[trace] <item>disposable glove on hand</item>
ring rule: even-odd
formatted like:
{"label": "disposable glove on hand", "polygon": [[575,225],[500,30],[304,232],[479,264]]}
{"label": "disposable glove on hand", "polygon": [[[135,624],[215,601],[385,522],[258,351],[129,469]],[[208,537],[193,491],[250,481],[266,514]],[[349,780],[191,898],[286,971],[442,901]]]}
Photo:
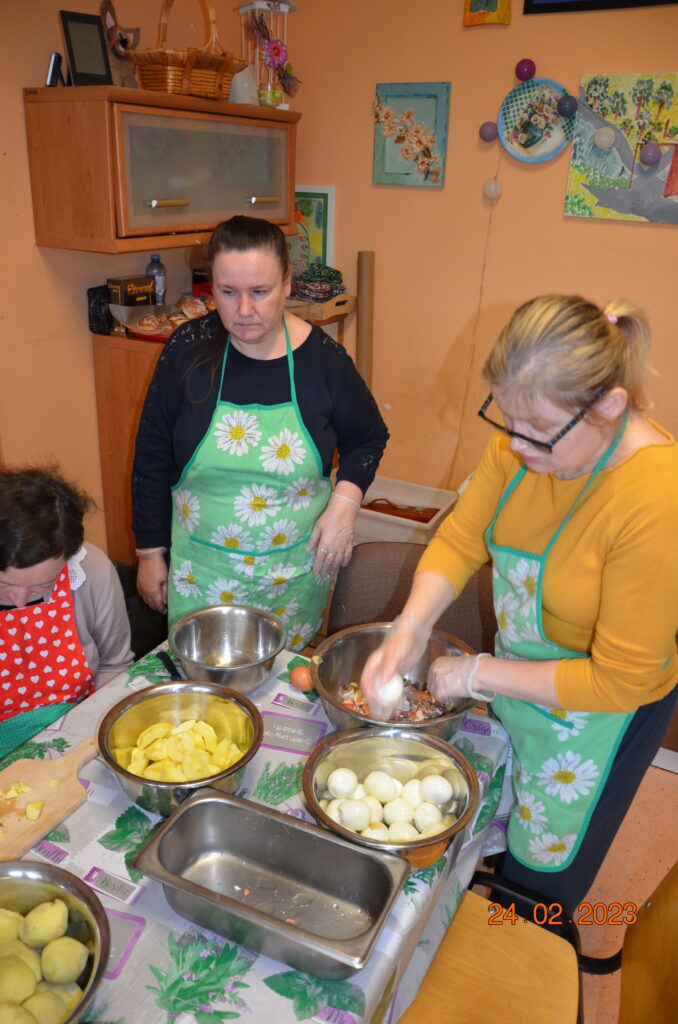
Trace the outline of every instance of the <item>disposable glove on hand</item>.
{"label": "disposable glove on hand", "polygon": [[411,616],[404,614],[396,617],[386,633],[384,640],[378,649],[371,654],[367,661],[360,680],[360,688],[370,707],[373,717],[388,720],[397,704],[383,700],[380,696],[380,691],[393,677],[397,672],[403,675],[416,664],[426,650],[431,631]]}
{"label": "disposable glove on hand", "polygon": [[469,697],[482,701],[491,701],[496,694],[485,691],[479,691],[474,688],[474,678],[478,669],[480,659],[490,657],[486,652],[472,656],[456,656],[439,658],[434,661],[429,670],[427,681],[427,688],[436,701],[444,705],[456,699]]}
{"label": "disposable glove on hand", "polygon": [[317,521],[307,545],[307,551],[315,551],[313,566],[314,575],[320,579],[333,575],[343,566],[347,566],[351,558],[356,519],[360,508],[359,503],[334,493],[325,510]]}

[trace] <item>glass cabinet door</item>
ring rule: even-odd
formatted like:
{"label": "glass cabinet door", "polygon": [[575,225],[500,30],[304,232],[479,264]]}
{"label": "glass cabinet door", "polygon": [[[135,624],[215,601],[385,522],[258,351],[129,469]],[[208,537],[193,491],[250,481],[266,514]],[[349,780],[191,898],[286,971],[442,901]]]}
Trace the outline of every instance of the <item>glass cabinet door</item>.
{"label": "glass cabinet door", "polygon": [[115,105],[115,118],[119,176],[117,195],[118,228],[120,236],[209,230],[232,214],[241,213],[279,221],[290,219],[291,212],[288,208],[288,125],[262,124],[239,119],[217,118],[209,114],[176,112]]}

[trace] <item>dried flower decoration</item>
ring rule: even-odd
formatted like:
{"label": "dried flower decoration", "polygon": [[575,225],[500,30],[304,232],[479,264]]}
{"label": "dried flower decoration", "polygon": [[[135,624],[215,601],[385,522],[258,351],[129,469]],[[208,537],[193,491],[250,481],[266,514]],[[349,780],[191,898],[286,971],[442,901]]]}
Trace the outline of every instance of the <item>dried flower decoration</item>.
{"label": "dried flower decoration", "polygon": [[287,61],[288,54],[286,45],[279,39],[273,39],[263,41],[263,58],[266,64],[274,69],[283,68]]}
{"label": "dried flower decoration", "polygon": [[271,39],[269,28],[264,14],[260,12],[250,11],[245,22],[245,31],[248,37],[255,41],[261,50],[263,61],[268,67],[272,68],[282,90],[288,95],[294,96],[301,82],[294,74],[292,65],[288,61],[288,52],[286,44],[280,39]]}

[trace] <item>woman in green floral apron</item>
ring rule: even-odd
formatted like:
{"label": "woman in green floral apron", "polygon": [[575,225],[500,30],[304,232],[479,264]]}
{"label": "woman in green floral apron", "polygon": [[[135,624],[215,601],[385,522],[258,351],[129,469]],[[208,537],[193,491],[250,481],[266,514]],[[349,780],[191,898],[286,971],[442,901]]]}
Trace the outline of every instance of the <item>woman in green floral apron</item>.
{"label": "woman in green floral apron", "polygon": [[[216,228],[208,250],[216,312],[177,331],[161,357],[146,402],[138,436],[134,475],[135,521],[140,560],[137,586],[145,600],[157,610],[168,606],[169,621],[209,604],[232,603],[258,606],[280,617],[287,629],[289,646],[300,650],[320,627],[331,575],[349,560],[360,501],[375,472],[388,434],[373,399],[344,351],[316,327],[283,310],[291,288],[287,244],[279,228],[257,218],[235,217]],[[168,570],[165,558],[167,532],[160,522],[171,490],[171,562]],[[340,454],[336,488],[332,490],[329,477],[335,446]]]}
{"label": "woman in green floral apron", "polygon": [[441,701],[468,695],[488,701],[509,732],[514,750],[514,803],[503,874],[573,910],[587,892],[646,769],[657,750],[675,705],[678,672],[675,638],[678,615],[678,447],[673,438],[643,414],[649,335],[643,314],[623,301],[612,303],[604,310],[577,297],[543,296],[520,307],[498,339],[483,370],[492,390],[479,414],[498,429],[466,491],[421,559],[410,596],[384,644],[367,665],[361,684],[368,698],[398,666],[402,672],[417,659],[434,623],[477,567],[491,557],[497,632],[494,655],[438,659],[429,676],[429,689]]}

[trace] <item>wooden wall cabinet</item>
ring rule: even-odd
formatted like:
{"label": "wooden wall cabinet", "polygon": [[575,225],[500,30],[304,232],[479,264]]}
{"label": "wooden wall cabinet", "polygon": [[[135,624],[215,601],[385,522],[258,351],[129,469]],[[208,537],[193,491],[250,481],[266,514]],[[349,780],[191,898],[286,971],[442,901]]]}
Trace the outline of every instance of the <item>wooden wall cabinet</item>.
{"label": "wooden wall cabinet", "polygon": [[110,86],[23,89],[36,243],[48,247],[112,253],[177,248],[207,241],[215,224],[237,213],[264,217],[280,225],[286,233],[294,233],[294,199],[296,126],[300,113]]}

